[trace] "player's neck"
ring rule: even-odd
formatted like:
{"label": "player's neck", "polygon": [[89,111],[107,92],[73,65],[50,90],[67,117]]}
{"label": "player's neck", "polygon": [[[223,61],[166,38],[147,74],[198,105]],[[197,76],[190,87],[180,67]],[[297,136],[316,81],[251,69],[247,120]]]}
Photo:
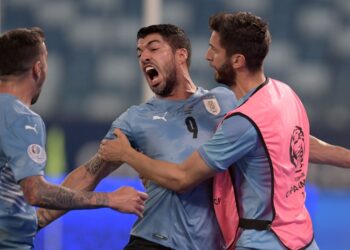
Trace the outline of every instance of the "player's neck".
{"label": "player's neck", "polygon": [[253,73],[249,73],[237,74],[236,83],[237,84],[232,85],[231,89],[233,90],[238,100],[240,99],[253,89],[265,82],[266,78],[263,71],[258,71],[260,72]]}
{"label": "player's neck", "polygon": [[23,78],[15,77],[9,77],[0,81],[0,93],[4,93],[9,94],[14,96],[18,99],[28,107],[32,106],[31,105],[31,98],[32,100],[31,93],[32,93],[31,89],[28,89],[29,85],[29,83],[23,81]]}
{"label": "player's neck", "polygon": [[178,77],[176,86],[172,94],[167,97],[165,97],[165,99],[172,100],[185,100],[191,96],[196,92],[197,88],[197,87],[192,80],[189,74],[182,74],[181,77]]}

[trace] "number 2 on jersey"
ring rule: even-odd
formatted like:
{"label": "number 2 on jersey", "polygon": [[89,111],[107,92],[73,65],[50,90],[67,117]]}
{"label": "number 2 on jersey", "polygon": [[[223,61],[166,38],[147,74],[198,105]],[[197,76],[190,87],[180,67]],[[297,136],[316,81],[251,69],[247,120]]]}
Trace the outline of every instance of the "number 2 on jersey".
{"label": "number 2 on jersey", "polygon": [[185,121],[186,125],[189,132],[193,133],[193,138],[197,138],[198,130],[197,124],[195,119],[191,116],[190,116],[185,119]]}

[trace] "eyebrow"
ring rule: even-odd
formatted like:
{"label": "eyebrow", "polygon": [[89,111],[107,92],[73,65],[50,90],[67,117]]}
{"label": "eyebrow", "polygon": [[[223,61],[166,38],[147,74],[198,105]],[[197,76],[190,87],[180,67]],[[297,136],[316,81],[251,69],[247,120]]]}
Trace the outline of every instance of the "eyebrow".
{"label": "eyebrow", "polygon": [[[149,41],[145,46],[145,47],[149,47],[152,43],[160,43],[160,40],[156,39]],[[136,50],[137,50],[137,52],[141,51],[141,50],[138,46]]]}
{"label": "eyebrow", "polygon": [[220,49],[220,47],[212,45],[214,44],[209,42],[209,46],[213,51],[218,52]]}
{"label": "eyebrow", "polygon": [[212,43],[210,43],[208,44],[211,49],[216,50]]}

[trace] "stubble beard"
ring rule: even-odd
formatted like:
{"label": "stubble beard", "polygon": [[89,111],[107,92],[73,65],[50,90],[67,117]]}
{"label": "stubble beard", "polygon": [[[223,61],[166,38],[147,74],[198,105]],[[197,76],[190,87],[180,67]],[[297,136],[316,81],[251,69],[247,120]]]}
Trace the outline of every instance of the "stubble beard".
{"label": "stubble beard", "polygon": [[170,72],[166,78],[165,80],[165,84],[161,84],[158,86],[150,89],[157,95],[162,97],[166,97],[170,96],[173,92],[176,86],[177,82],[177,77],[175,67],[173,63],[171,68],[170,66]]}
{"label": "stubble beard", "polygon": [[215,80],[219,83],[221,83],[229,87],[234,86],[236,82],[236,72],[233,70],[232,65],[231,65],[229,60],[226,60],[224,64],[217,70],[217,72],[215,76]]}
{"label": "stubble beard", "polygon": [[37,90],[36,91],[36,92],[32,98],[31,101],[31,105],[34,105],[37,101],[38,100],[41,93],[42,87],[45,80],[45,79],[43,80],[37,85],[39,85]]}

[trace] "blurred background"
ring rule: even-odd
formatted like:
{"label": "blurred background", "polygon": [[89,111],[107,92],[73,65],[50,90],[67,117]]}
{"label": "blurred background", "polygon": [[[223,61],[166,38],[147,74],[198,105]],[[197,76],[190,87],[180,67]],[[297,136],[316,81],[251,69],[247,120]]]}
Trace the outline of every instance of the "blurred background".
{"label": "blurred background", "polygon": [[[2,32],[13,28],[38,26],[44,28],[49,55],[49,74],[41,96],[33,110],[41,114],[47,125],[47,144],[48,158],[47,175],[50,180],[59,183],[65,174],[89,159],[96,151],[100,141],[107,132],[113,120],[132,105],[138,105],[150,96],[138,66],[136,51],[136,34],[139,28],[153,23],[173,23],[183,28],[192,40],[193,54],[191,70],[192,77],[197,84],[209,88],[216,87],[212,72],[204,58],[209,39],[208,18],[217,11],[249,11],[262,17],[269,23],[272,36],[272,45],[265,64],[266,75],[286,82],[299,94],[307,109],[311,124],[311,133],[319,138],[328,142],[350,148],[350,94],[350,1],[346,0],[196,0],[59,0],[0,0],[0,28]],[[350,228],[350,171],[326,166],[311,165],[309,172],[307,204],[312,215],[316,239],[321,249],[350,249],[350,239],[346,235]],[[119,214],[108,209],[91,211],[75,211],[54,222],[38,233],[35,249],[122,249],[127,240],[135,216]],[[143,189],[135,173],[126,165],[99,184],[98,190],[113,190],[122,185],[131,185]]]}

